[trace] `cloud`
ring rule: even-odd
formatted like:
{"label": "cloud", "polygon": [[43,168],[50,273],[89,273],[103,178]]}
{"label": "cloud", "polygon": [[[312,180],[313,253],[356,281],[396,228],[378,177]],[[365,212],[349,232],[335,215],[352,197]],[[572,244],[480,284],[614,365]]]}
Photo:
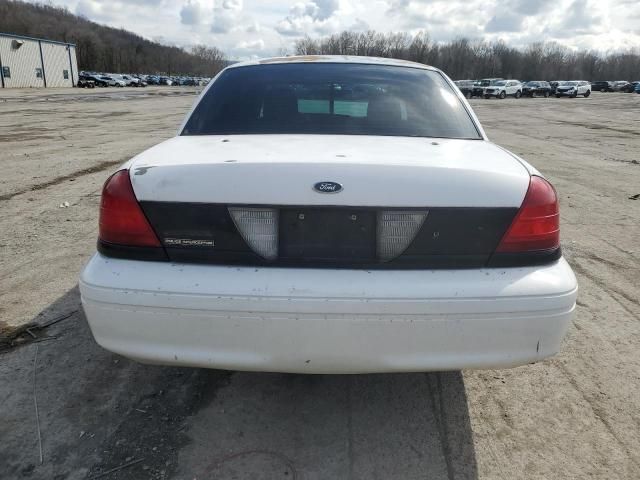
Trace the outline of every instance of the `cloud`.
{"label": "cloud", "polygon": [[561,28],[564,30],[584,33],[590,33],[602,23],[602,18],[595,12],[590,7],[589,3],[582,0],[574,0],[566,11],[571,13],[567,15],[561,24]]}
{"label": "cloud", "polygon": [[256,39],[258,40],[240,42],[236,47],[237,50],[249,50],[253,51],[258,50],[263,50],[265,45],[265,44],[264,40],[260,39]]}
{"label": "cloud", "polygon": [[198,1],[189,0],[182,8],[180,12],[181,23],[187,25],[195,25],[199,24],[203,22],[203,18],[205,14],[205,10]]}
{"label": "cloud", "polygon": [[224,34],[228,33],[233,29],[238,26],[241,18],[243,7],[243,0],[223,0],[214,7],[213,14],[213,21],[211,27],[211,33]]}
{"label": "cloud", "polygon": [[254,22],[250,22],[245,28],[246,33],[257,33],[261,31],[261,24],[256,21],[252,21]]}
{"label": "cloud", "polygon": [[510,2],[504,2],[515,12],[524,15],[535,15],[546,12],[549,12],[552,7],[557,4],[557,0],[513,0]]}
{"label": "cloud", "polygon": [[315,4],[316,7],[315,18],[319,20],[325,20],[332,16],[335,12],[339,9],[340,5],[338,0],[315,0],[310,4]]}
{"label": "cloud", "polygon": [[[285,50],[291,52],[296,39],[304,35],[316,38],[345,30],[414,33],[424,30],[435,43],[462,37],[491,41],[502,39],[510,46],[522,47],[533,41],[557,41],[569,48],[588,48],[620,50],[624,48],[640,48],[640,13],[635,10],[638,0],[508,0],[250,0],[85,0],[49,0],[54,4],[109,26],[130,30],[146,38],[160,38],[163,43],[187,47],[203,43],[223,49],[232,58],[273,55]],[[26,0],[34,3],[43,0]]]}
{"label": "cloud", "polygon": [[360,32],[370,30],[370,25],[365,21],[360,18],[356,18],[353,24],[352,24],[347,28],[352,31],[356,31]]}
{"label": "cloud", "polygon": [[338,12],[340,5],[339,0],[312,0],[314,1],[299,2],[291,6],[288,15],[275,26],[275,30],[282,35],[289,36],[300,36],[306,33],[315,32],[322,34],[330,33],[335,30],[332,26],[337,26],[338,24],[333,17]]}
{"label": "cloud", "polygon": [[487,32],[517,32],[522,29],[524,18],[516,13],[506,12],[508,13],[502,13],[492,17],[486,25],[484,30]]}
{"label": "cloud", "polygon": [[243,9],[243,0],[223,0],[222,3],[222,7],[223,9],[239,11]]}
{"label": "cloud", "polygon": [[90,0],[80,0],[76,6],[75,13],[81,16],[92,20],[96,20],[105,22],[114,18],[100,1]]}

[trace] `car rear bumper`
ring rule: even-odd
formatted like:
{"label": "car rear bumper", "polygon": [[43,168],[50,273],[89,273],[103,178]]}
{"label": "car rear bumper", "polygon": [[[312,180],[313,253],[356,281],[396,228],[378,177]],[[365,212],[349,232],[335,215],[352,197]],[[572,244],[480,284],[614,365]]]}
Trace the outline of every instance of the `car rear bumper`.
{"label": "car rear bumper", "polygon": [[573,315],[577,291],[576,278],[564,259],[543,267],[465,270],[388,271],[259,268],[194,265],[112,259],[96,254],[84,269],[80,281],[81,298],[95,340],[106,349],[143,362],[240,370],[310,373],[354,373],[420,371],[514,366],[536,361],[558,352]]}

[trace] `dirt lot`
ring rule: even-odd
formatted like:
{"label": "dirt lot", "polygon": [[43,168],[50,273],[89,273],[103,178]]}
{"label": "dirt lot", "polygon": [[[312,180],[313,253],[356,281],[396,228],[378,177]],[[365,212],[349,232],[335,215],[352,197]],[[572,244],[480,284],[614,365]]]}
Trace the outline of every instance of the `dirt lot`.
{"label": "dirt lot", "polygon": [[[195,89],[150,88],[95,90],[0,91],[0,329],[69,317],[45,329],[21,335],[24,344],[0,353],[0,478],[83,479],[123,467],[100,478],[377,479],[638,479],[640,466],[640,201],[629,198],[640,193],[640,94],[595,94],[589,99],[474,100],[473,104],[491,139],[528,159],[554,182],[562,198],[563,248],[580,281],[577,318],[560,355],[538,364],[509,370],[398,375],[316,376],[238,373],[139,365],[104,351],[95,345],[80,309],[76,283],[79,270],[94,250],[100,185],[115,166],[146,147],[171,136],[194,99]],[[43,459],[40,465],[34,390],[37,398]]]}

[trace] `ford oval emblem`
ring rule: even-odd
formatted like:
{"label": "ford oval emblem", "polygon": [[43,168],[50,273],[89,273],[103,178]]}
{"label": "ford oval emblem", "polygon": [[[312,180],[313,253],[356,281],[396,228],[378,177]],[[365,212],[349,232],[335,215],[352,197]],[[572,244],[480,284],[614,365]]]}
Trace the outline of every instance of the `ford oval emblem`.
{"label": "ford oval emblem", "polygon": [[314,190],[320,193],[336,193],[341,192],[343,188],[341,184],[335,182],[329,181],[317,182],[313,187]]}

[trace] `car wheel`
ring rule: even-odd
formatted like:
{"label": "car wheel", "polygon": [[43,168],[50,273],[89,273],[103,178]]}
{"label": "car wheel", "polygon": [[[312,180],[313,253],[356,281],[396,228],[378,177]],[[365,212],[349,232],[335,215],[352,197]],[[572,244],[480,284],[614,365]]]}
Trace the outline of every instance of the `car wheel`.
{"label": "car wheel", "polygon": [[506,97],[506,92],[504,91],[502,91],[499,96],[500,99],[505,99]]}
{"label": "car wheel", "polygon": [[516,100],[517,99],[521,98],[522,94],[523,93],[519,90],[518,90],[515,95]]}
{"label": "car wheel", "polygon": [[592,91],[588,90],[584,93],[584,97],[586,98],[590,96],[591,92]]}

